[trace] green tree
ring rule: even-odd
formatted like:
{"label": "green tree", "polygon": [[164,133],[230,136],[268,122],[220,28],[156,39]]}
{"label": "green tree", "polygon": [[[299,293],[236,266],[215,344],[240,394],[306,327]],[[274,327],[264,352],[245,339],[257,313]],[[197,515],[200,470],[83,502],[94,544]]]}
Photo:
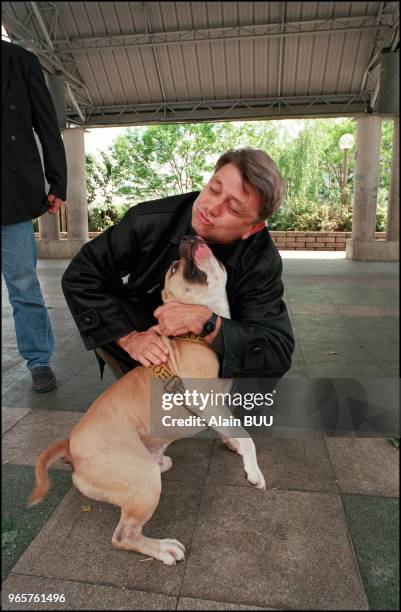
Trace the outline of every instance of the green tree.
{"label": "green tree", "polygon": [[213,167],[212,160],[215,149],[215,129],[213,125],[205,123],[186,125],[179,124],[156,126],[152,126],[145,130],[142,134],[130,129],[124,134],[117,138],[110,152],[115,163],[119,165],[121,181],[117,193],[127,196],[131,201],[139,201],[150,197],[159,198],[179,193],[184,193],[202,188],[206,174],[210,173]]}
{"label": "green tree", "polygon": [[[88,202],[92,205],[94,224],[111,224],[117,214],[119,218],[127,208],[137,202],[202,189],[219,155],[231,148],[252,147],[264,150],[275,160],[286,182],[287,193],[284,205],[269,221],[271,229],[350,230],[352,223],[352,194],[355,159],[355,148],[350,151],[348,170],[349,201],[344,206],[341,202],[343,155],[338,143],[344,133],[356,134],[356,121],[352,118],[342,118],[341,120],[327,119],[291,121],[291,130],[281,121],[251,121],[161,125],[142,128],[128,128],[98,159],[87,155]],[[382,142],[378,199],[377,230],[385,229],[391,158],[392,121],[384,121],[382,125]],[[115,204],[116,196],[124,197],[124,206],[117,210]]]}

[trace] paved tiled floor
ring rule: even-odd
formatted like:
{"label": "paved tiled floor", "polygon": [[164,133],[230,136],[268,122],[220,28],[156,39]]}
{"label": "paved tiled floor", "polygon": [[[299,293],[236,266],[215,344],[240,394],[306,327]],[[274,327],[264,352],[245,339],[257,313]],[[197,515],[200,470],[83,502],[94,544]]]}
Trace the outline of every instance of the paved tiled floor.
{"label": "paved tiled floor", "polygon": [[[60,292],[60,277],[68,261],[39,260],[38,268],[56,339],[55,369],[59,388],[42,396],[31,392],[29,374],[15,347],[15,332],[6,293],[3,289],[3,513],[12,516],[16,538],[3,549],[3,608],[9,609],[282,609],[398,609],[398,453],[386,438],[259,438],[255,440],[260,465],[266,477],[267,491],[255,491],[243,477],[241,459],[213,438],[175,441],[168,450],[175,467],[164,475],[161,502],[143,531],[155,537],[172,537],[184,542],[187,552],[185,561],[171,568],[135,553],[114,551],[110,541],[119,517],[119,509],[84,498],[71,484],[69,468],[58,461],[49,472],[53,484],[46,502],[29,510],[25,504],[34,484],[34,463],[39,452],[54,440],[64,438],[90,404],[113,380],[108,369],[100,382],[95,357],[84,348]],[[340,258],[290,257],[283,251],[285,295],[297,342],[293,365],[287,377],[393,379],[398,376],[398,339],[397,264],[353,262]],[[65,603],[10,604],[9,593],[64,593]],[[381,389],[374,398],[375,406],[386,402]]]}

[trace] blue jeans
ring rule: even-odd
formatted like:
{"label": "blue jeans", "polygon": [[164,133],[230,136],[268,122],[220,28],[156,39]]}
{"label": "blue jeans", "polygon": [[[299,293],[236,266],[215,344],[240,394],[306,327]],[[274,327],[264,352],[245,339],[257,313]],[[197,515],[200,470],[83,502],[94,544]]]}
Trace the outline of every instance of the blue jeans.
{"label": "blue jeans", "polygon": [[36,272],[37,256],[37,249],[32,220],[24,222],[2,226],[2,272],[7,286],[10,304],[12,305],[18,350],[20,354],[26,361],[29,369],[41,365],[49,365],[54,349],[54,340],[50,321]]}

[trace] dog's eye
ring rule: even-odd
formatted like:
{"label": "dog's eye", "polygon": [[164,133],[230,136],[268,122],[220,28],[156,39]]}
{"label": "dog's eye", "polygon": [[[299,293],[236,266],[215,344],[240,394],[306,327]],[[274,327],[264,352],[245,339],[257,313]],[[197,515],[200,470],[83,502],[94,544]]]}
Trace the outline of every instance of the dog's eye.
{"label": "dog's eye", "polygon": [[179,260],[178,262],[174,262],[171,268],[170,273],[172,276],[175,273],[179,265]]}

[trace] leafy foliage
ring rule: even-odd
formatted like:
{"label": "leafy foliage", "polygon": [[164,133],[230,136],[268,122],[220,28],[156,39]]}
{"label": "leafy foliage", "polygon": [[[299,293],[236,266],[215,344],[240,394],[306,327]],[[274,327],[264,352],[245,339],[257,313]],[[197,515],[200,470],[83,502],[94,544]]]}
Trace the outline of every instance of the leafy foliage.
{"label": "leafy foliage", "polygon": [[14,528],[14,524],[12,516],[7,514],[2,519],[2,548],[4,548],[8,545],[13,543],[17,537],[18,533]]}
{"label": "leafy foliage", "polygon": [[[208,178],[219,155],[228,149],[248,146],[265,150],[276,162],[286,182],[287,194],[285,203],[269,220],[269,228],[279,230],[350,231],[352,224],[352,192],[355,161],[355,148],[350,151],[348,163],[348,200],[341,202],[343,163],[343,154],[338,145],[339,138],[346,133],[356,134],[356,123],[352,118],[342,119],[299,120],[290,122],[297,132],[290,130],[285,121],[213,123],[159,125],[142,128],[127,128],[98,159],[91,155],[86,155],[87,187],[91,231],[100,231],[119,220],[129,207],[139,202],[202,189]],[[376,229],[382,231],[386,229],[387,204],[391,167],[391,146],[393,121],[382,121],[382,143]]]}

